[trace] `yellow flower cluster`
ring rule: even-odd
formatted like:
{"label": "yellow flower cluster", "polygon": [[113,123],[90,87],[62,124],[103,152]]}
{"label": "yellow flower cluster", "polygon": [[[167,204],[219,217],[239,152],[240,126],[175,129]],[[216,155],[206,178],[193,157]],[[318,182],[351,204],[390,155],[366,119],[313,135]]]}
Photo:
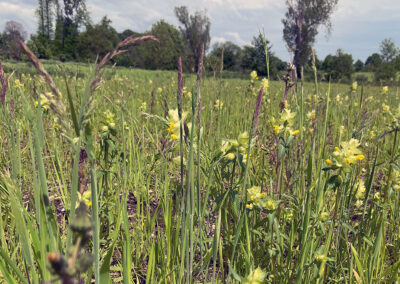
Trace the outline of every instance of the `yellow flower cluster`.
{"label": "yellow flower cluster", "polygon": [[388,86],[384,86],[383,88],[382,86],[382,94],[387,94],[389,90]]}
{"label": "yellow flower cluster", "polygon": [[261,187],[257,186],[253,186],[253,187],[247,189],[248,203],[246,204],[246,208],[251,210],[252,209],[256,206],[259,208],[263,209],[263,208],[268,210],[269,211],[273,211],[277,208],[277,204],[273,198],[272,197],[266,198],[266,194],[263,192],[261,192]]}
{"label": "yellow flower cluster", "polygon": [[[50,102],[44,94],[41,94],[40,97],[40,103],[41,107],[45,110],[48,110],[50,106]],[[38,106],[39,102],[37,101],[35,101],[35,105]],[[48,92],[47,94],[51,96],[50,92],[49,94]]]}
{"label": "yellow flower cluster", "polygon": [[382,113],[388,112],[390,109],[390,107],[384,103],[382,105]]}
{"label": "yellow flower cluster", "polygon": [[15,89],[19,88],[23,88],[25,86],[19,81],[21,80],[17,79],[14,81],[14,87]]}
{"label": "yellow flower cluster", "polygon": [[243,283],[246,284],[263,284],[266,277],[267,276],[265,272],[263,271],[258,267],[258,268],[250,272],[250,273],[246,278]]}
{"label": "yellow flower cluster", "polygon": [[280,134],[284,133],[283,134],[287,133],[291,136],[295,136],[299,134],[301,132],[298,130],[293,130],[292,128],[295,121],[296,112],[291,112],[289,108],[285,108],[278,119],[273,119],[273,130],[276,135]]}
{"label": "yellow flower cluster", "polygon": [[114,129],[116,125],[115,124],[115,116],[110,110],[106,110],[103,114],[104,118],[103,124],[102,129],[101,127],[102,132],[106,132],[110,130],[110,129]]}
{"label": "yellow flower cluster", "polygon": [[392,181],[392,189],[396,191],[400,191],[400,174],[397,170],[393,170],[391,179]]}
{"label": "yellow flower cluster", "polygon": [[269,83],[268,79],[264,78],[261,80],[261,87],[263,87],[264,94],[269,88]]}
{"label": "yellow flower cluster", "polygon": [[355,185],[355,191],[356,189],[355,197],[358,199],[356,200],[362,199],[364,198],[366,189],[365,185],[363,180],[361,180]]}
{"label": "yellow flower cluster", "polygon": [[[167,119],[168,121],[168,126],[169,128],[167,130],[170,135],[171,140],[179,140],[180,138],[180,122],[178,113],[178,109],[172,109],[174,110],[169,110]],[[183,122],[185,120],[187,116],[187,112],[183,112],[182,114],[182,118]]]}
{"label": "yellow flower cluster", "polygon": [[221,100],[217,99],[214,105],[214,108],[217,110],[222,110],[224,104],[223,103]]}
{"label": "yellow flower cluster", "polygon": [[222,140],[222,144],[219,150],[221,156],[229,160],[233,160],[235,159],[237,154],[239,154],[242,158],[242,162],[245,163],[247,162],[247,150],[249,146],[249,134],[248,132],[244,132],[240,134],[239,135],[237,139],[226,139]]}
{"label": "yellow flower cluster", "polygon": [[89,207],[92,205],[91,198],[91,190],[86,190],[82,195],[79,191],[78,194],[78,196],[76,204],[76,209],[79,206],[80,202],[84,202],[88,208]]}
{"label": "yellow flower cluster", "polygon": [[357,81],[356,81],[352,83],[351,87],[351,91],[352,93],[356,93],[358,86],[358,85]]}
{"label": "yellow flower cluster", "polygon": [[258,76],[256,71],[254,69],[250,74],[250,81],[253,82],[258,80]]}
{"label": "yellow flower cluster", "polygon": [[143,102],[139,108],[139,110],[143,112],[144,111],[146,111],[147,107],[147,103],[145,102]]}
{"label": "yellow flower cluster", "polygon": [[355,164],[359,161],[363,160],[365,157],[360,149],[359,150],[360,142],[356,139],[353,138],[348,141],[341,142],[341,148],[335,147],[333,154],[334,158],[333,161],[329,159],[325,161],[329,166],[334,166],[334,168],[342,168],[345,172],[349,172],[351,169],[350,165]]}

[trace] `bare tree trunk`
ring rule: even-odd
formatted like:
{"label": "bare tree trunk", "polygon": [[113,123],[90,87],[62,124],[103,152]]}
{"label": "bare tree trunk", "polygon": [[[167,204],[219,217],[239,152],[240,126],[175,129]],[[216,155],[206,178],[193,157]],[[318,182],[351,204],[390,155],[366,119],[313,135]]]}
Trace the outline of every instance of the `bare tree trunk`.
{"label": "bare tree trunk", "polygon": [[303,22],[304,18],[302,9],[298,13],[296,21],[297,30],[296,41],[296,48],[294,52],[294,62],[293,62],[296,68],[297,72],[297,77],[301,79],[301,75],[300,71],[302,67],[301,64],[301,51],[303,42],[303,38],[302,34],[303,30]]}

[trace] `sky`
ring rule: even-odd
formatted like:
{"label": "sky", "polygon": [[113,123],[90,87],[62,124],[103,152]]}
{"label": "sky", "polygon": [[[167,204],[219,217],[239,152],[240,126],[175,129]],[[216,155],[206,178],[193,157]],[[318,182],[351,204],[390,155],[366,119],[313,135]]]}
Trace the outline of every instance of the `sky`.
{"label": "sky", "polygon": [[[283,25],[281,21],[284,16],[286,8],[284,0],[127,0],[85,0],[92,20],[96,24],[105,14],[111,19],[113,27],[120,32],[126,29],[130,29],[137,32],[143,32],[149,30],[153,24],[162,19],[176,26],[180,25],[174,14],[174,6],[187,6],[190,12],[205,10],[211,21],[211,32],[212,44],[217,42],[231,41],[241,46],[251,44],[252,37],[257,35],[260,29],[264,29],[267,38],[272,44],[272,51],[283,60],[288,61],[290,57],[282,36]],[[354,60],[360,59],[364,62],[368,56],[375,52],[379,52],[379,44],[385,38],[391,38],[400,46],[400,0],[340,0],[331,18],[333,28],[331,34],[327,36],[325,28],[321,27],[314,47],[318,57],[322,59],[329,54],[335,54],[337,49],[341,48],[345,52],[353,55]],[[4,29],[5,23],[9,20],[14,20],[20,22],[30,34],[35,33],[37,26],[35,11],[38,0],[0,0],[0,31]]]}

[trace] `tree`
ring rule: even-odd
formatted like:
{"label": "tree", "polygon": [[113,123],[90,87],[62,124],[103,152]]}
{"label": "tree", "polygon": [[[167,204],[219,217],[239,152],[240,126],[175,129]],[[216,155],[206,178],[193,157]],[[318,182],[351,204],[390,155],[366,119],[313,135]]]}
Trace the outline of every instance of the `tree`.
{"label": "tree", "polygon": [[4,34],[4,35],[16,40],[20,40],[25,41],[27,37],[27,33],[22,24],[15,21],[7,21],[5,25]]}
{"label": "tree", "polygon": [[42,40],[47,42],[48,44],[51,39],[52,39],[53,31],[54,33],[53,26],[53,17],[54,13],[53,8],[54,4],[58,5],[58,0],[38,0],[39,7],[37,8],[36,13],[38,17],[39,21],[38,26],[38,30],[37,34]]}
{"label": "tree", "polygon": [[323,69],[329,77],[333,80],[351,79],[351,75],[354,73],[353,60],[352,55],[344,53],[341,49],[338,49],[336,55],[327,55],[322,65]]}
{"label": "tree", "polygon": [[182,37],[185,43],[185,51],[186,67],[191,71],[197,71],[197,67],[198,63],[201,53],[201,47],[204,43],[204,50],[207,51],[209,47],[210,39],[210,21],[208,17],[205,12],[196,11],[193,15],[189,15],[187,7],[182,6],[180,7],[175,7],[175,14],[182,26],[179,28],[182,34]]}
{"label": "tree", "polygon": [[364,64],[361,60],[357,60],[354,65],[354,68],[355,72],[362,72],[364,69]]}
{"label": "tree", "polygon": [[21,59],[21,51],[18,43],[20,40],[25,41],[27,37],[27,33],[22,24],[15,21],[7,21],[5,27],[2,37],[0,48],[0,52],[3,57],[8,58],[19,60]]}
{"label": "tree", "polygon": [[294,57],[293,62],[296,67],[299,77],[301,73],[301,69],[307,61],[311,53],[312,46],[318,33],[318,29],[321,25],[326,27],[329,33],[331,28],[330,17],[338,1],[339,0],[287,0],[286,3],[288,9],[282,22],[284,26],[283,31],[283,37],[289,47],[294,53]]}
{"label": "tree", "polygon": [[[116,57],[115,56],[114,62],[119,66],[132,67],[145,68],[144,58],[143,58],[142,54],[142,50],[139,45],[133,45],[135,46],[130,46],[126,48],[127,52]],[[139,37],[143,35],[143,34],[136,32],[133,31],[129,29],[127,29],[120,33],[119,36],[121,42],[123,40],[130,36]]]}
{"label": "tree", "polygon": [[394,64],[390,62],[384,62],[378,66],[374,71],[375,80],[383,82],[384,81],[388,81],[396,78],[396,73],[395,64]]}
{"label": "tree", "polygon": [[[242,61],[241,65],[243,69],[248,70],[255,70],[260,75],[266,76],[267,74],[266,57],[263,43],[261,35],[253,38],[252,42],[252,46],[245,46],[243,50],[243,54]],[[271,78],[275,78],[279,71],[285,70],[286,64],[281,60],[275,56],[271,50],[271,46],[267,40],[267,47],[269,60],[270,76]]]}
{"label": "tree", "polygon": [[79,31],[81,27],[90,25],[90,20],[89,15],[86,8],[85,0],[63,0],[62,6],[57,4],[56,7],[57,11],[57,15],[55,36],[54,45],[55,49],[55,53],[60,55],[61,59],[73,59],[77,57],[76,50],[78,42]]}
{"label": "tree", "polygon": [[[240,67],[242,56],[242,49],[237,45],[229,41],[228,42],[218,43],[214,44],[213,49],[210,55],[214,55],[220,61],[222,53],[223,53],[223,70],[238,71],[241,69],[241,65]],[[213,62],[215,63],[216,59],[214,57]]]}
{"label": "tree", "polygon": [[86,60],[94,61],[97,57],[101,58],[105,56],[109,51],[113,50],[120,40],[118,34],[115,29],[111,25],[111,21],[105,15],[100,22],[94,26],[88,25],[86,31],[79,34],[77,41],[77,58],[83,61],[88,61]]}
{"label": "tree", "polygon": [[148,33],[158,38],[160,42],[151,42],[147,43],[142,47],[144,55],[144,63],[147,69],[160,69],[171,70],[176,69],[178,58],[183,53],[184,49],[184,43],[181,34],[174,26],[169,24],[163,20],[161,20],[153,25],[152,28]]}
{"label": "tree", "polygon": [[365,70],[368,72],[373,72],[378,68],[379,68],[383,61],[382,60],[381,56],[377,53],[373,53],[372,55],[368,57],[365,63]]}
{"label": "tree", "polygon": [[394,42],[391,38],[387,38],[383,40],[380,45],[380,53],[381,57],[384,62],[390,62],[395,59],[398,54],[399,54],[399,50]]}

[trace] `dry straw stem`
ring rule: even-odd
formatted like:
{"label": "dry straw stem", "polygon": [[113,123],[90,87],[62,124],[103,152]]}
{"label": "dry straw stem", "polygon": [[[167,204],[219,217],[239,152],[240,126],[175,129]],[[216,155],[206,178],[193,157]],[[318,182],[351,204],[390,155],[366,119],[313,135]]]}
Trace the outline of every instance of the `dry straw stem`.
{"label": "dry straw stem", "polygon": [[127,50],[122,48],[132,45],[136,43],[144,41],[151,40],[158,42],[160,41],[155,37],[151,35],[145,35],[147,36],[138,37],[130,36],[125,39],[118,44],[116,48],[112,51],[107,53],[96,67],[96,74],[94,78],[91,83],[90,90],[92,94],[101,81],[102,76],[104,72],[100,72],[100,68],[101,69],[112,59],[117,56],[126,52],[127,52]]}
{"label": "dry straw stem", "polygon": [[67,116],[66,112],[66,108],[63,102],[62,102],[60,93],[55,84],[52,78],[46,70],[40,61],[30,49],[22,41],[18,41],[20,46],[27,55],[30,60],[38,71],[43,77],[45,81],[49,87],[51,91],[54,96],[48,94],[44,92],[43,94],[48,100],[50,104],[50,107],[54,112],[57,116],[58,122],[62,127],[59,129],[68,137],[70,133],[70,126],[65,118]]}
{"label": "dry straw stem", "polygon": [[252,127],[253,133],[257,133],[257,129],[259,117],[260,112],[261,108],[261,104],[263,95],[263,87],[261,87],[259,93],[258,97],[257,98],[255,109],[253,117],[253,122]]}
{"label": "dry straw stem", "polygon": [[[37,70],[43,75],[46,82],[55,96],[57,100],[57,103],[62,103],[61,100],[60,94],[52,78],[45,69],[44,67],[39,60],[29,48],[21,41],[19,41],[19,43],[21,47],[27,55],[30,60],[34,65]],[[46,94],[46,98],[47,96],[50,101],[50,99]]]}

